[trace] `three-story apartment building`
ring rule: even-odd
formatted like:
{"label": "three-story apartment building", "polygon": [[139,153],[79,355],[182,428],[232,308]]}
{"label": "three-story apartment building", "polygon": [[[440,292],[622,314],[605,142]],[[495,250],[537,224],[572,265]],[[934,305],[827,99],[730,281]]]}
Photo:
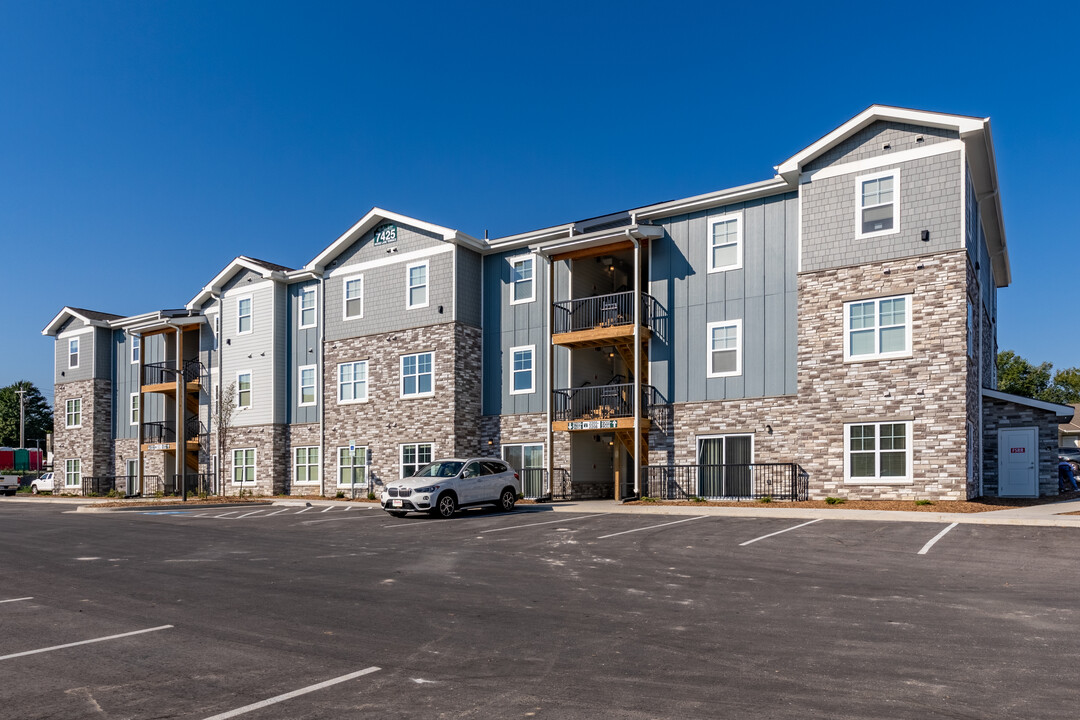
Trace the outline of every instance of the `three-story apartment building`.
{"label": "three-story apartment building", "polygon": [[1002,394],[995,389],[997,290],[1011,282],[989,120],[875,105],[776,167],[769,180],[488,241],[376,208],[301,268],[292,269],[241,255],[181,308],[127,318],[65,307],[43,332],[56,338],[56,468],[69,492],[98,487],[82,478],[121,478],[128,492],[168,485],[173,476],[196,473],[260,493],[331,495],[368,489],[410,473],[434,457],[499,454],[521,471],[527,496],[622,497],[636,495],[731,497],[792,494],[813,497],[961,499],[986,494],[1026,496],[1053,493],[1056,427],[1073,409]]}

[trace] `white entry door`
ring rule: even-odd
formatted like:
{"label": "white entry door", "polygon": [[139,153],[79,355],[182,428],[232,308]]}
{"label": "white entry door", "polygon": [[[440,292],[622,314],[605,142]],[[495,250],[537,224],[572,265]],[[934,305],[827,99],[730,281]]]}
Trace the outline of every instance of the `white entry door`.
{"label": "white entry door", "polygon": [[1037,470],[1038,465],[1037,446],[1037,428],[1011,428],[998,430],[999,495],[1010,497],[1038,497]]}

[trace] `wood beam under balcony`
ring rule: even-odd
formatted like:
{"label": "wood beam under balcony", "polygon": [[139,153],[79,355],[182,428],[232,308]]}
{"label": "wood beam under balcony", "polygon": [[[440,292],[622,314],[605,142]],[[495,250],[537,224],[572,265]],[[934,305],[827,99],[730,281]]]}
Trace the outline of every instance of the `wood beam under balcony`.
{"label": "wood beam under balcony", "polygon": [[[563,333],[552,334],[552,345],[567,347],[572,349],[577,348],[604,347],[628,343],[632,346],[634,334],[634,329],[631,324],[617,326],[599,327]],[[643,342],[647,342],[652,333],[647,327],[641,327],[641,335]]]}

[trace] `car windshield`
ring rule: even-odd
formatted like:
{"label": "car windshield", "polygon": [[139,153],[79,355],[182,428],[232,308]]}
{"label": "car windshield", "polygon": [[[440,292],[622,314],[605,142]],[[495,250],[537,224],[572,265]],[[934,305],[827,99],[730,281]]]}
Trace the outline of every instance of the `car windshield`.
{"label": "car windshield", "polygon": [[459,461],[436,461],[422,468],[413,475],[413,477],[432,477],[447,478],[456,476],[460,471],[465,462]]}

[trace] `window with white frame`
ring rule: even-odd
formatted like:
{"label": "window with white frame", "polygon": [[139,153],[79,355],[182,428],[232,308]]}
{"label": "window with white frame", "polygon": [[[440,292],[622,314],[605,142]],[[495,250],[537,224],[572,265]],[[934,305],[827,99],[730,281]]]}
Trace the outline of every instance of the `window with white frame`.
{"label": "window with white frame", "polygon": [[315,327],[317,323],[316,306],[316,287],[307,287],[300,290],[299,298],[299,315],[300,317],[299,328],[302,329]]}
{"label": "window with white frame", "polygon": [[367,446],[355,446],[351,447],[341,447],[338,451],[338,486],[366,486],[368,482],[367,453]]}
{"label": "window with white frame", "polygon": [[139,425],[140,403],[140,397],[139,393],[131,393],[129,401],[130,415],[130,425]]}
{"label": "window with white frame", "polygon": [[534,255],[527,255],[510,258],[512,291],[511,304],[515,304],[533,301],[535,297],[534,266]]}
{"label": "window with white frame", "polygon": [[708,323],[707,328],[707,377],[715,378],[741,375],[741,320]]}
{"label": "window with white frame", "polygon": [[876,483],[907,482],[911,480],[911,421],[845,424],[844,429],[845,451],[845,481],[856,483]]}
{"label": "window with white frame", "polygon": [[911,356],[911,295],[899,296],[848,302],[844,304],[845,330],[845,360],[868,360]]}
{"label": "window with white frame", "polygon": [[79,360],[80,342],[79,338],[71,338],[68,342],[69,369],[74,369],[79,367]]}
{"label": "window with white frame", "polygon": [[401,397],[422,397],[434,395],[433,372],[433,351],[401,356],[401,386],[400,391]]}
{"label": "window with white frame", "polygon": [[428,288],[429,284],[428,273],[429,269],[428,261],[408,265],[406,269],[407,293],[407,309],[421,308],[428,306]]}
{"label": "window with white frame", "polygon": [[338,364],[338,398],[339,404],[344,404],[356,402],[365,402],[368,398],[368,360]]}
{"label": "window with white frame", "polygon": [[250,296],[246,296],[237,299],[237,330],[238,334],[242,334],[251,333],[253,326],[253,298]]}
{"label": "window with white frame", "polygon": [[405,478],[410,477],[423,467],[432,462],[432,451],[433,445],[430,443],[411,443],[407,444],[402,444],[400,453],[401,463],[401,478]]}
{"label": "window with white frame", "polygon": [[65,428],[76,428],[81,427],[81,399],[76,398],[66,400],[65,411]]}
{"label": "window with white frame", "polygon": [[316,375],[317,365],[302,366],[298,370],[299,406],[311,406],[316,405]]}
{"label": "window with white frame", "polygon": [[81,485],[81,459],[65,459],[64,485],[67,487],[75,487]]}
{"label": "window with white frame", "polygon": [[709,259],[708,264],[709,272],[715,272],[742,268],[743,254],[743,230],[742,213],[736,213],[709,218],[708,222],[709,244]]}
{"label": "window with white frame", "polygon": [[364,309],[363,296],[364,279],[363,274],[344,278],[343,285],[344,292],[343,297],[343,320],[353,319],[362,318]]}
{"label": "window with white frame", "polygon": [[856,236],[860,238],[880,236],[899,232],[898,210],[899,206],[899,169],[895,169],[856,177]]}
{"label": "window with white frame", "polygon": [[140,362],[141,352],[141,339],[137,336],[132,336],[131,341],[131,358],[130,360],[131,364],[137,364]]}
{"label": "window with white frame", "polygon": [[294,449],[294,484],[301,485],[307,485],[318,484],[320,480],[319,447],[315,446],[299,447]]}
{"label": "window with white frame", "polygon": [[534,367],[535,345],[511,347],[509,352],[511,380],[510,395],[526,394],[535,392],[535,376]]}
{"label": "window with white frame", "polygon": [[245,371],[237,374],[236,404],[238,408],[248,408],[252,406],[252,371]]}
{"label": "window with white frame", "polygon": [[233,484],[247,484],[256,482],[255,459],[255,448],[245,448],[233,450]]}

